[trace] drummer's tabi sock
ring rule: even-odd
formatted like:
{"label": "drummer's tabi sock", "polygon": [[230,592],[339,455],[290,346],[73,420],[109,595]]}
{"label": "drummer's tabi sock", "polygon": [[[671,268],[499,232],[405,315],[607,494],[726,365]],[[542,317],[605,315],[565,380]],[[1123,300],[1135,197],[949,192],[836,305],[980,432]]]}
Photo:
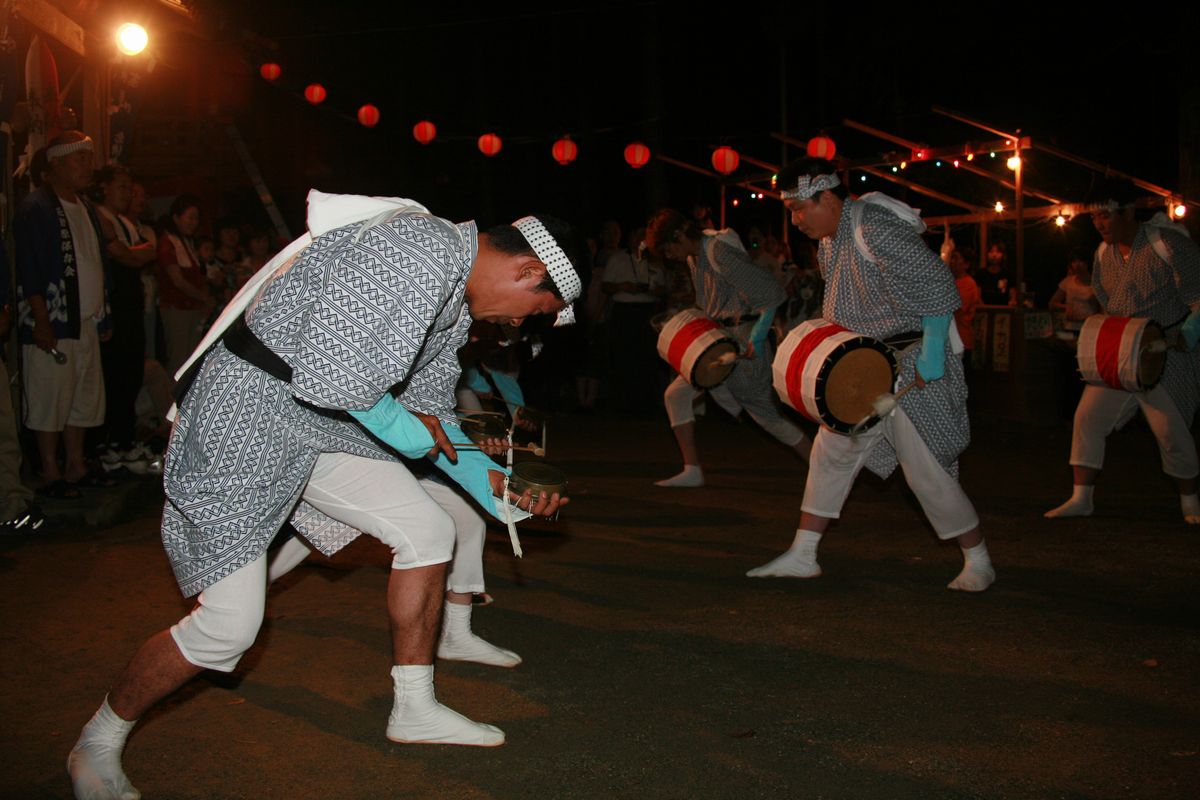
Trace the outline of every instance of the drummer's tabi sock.
{"label": "drummer's tabi sock", "polygon": [[1185,520],[1188,524],[1200,524],[1200,495],[1194,494],[1180,496],[1181,509]]}
{"label": "drummer's tabi sock", "polygon": [[503,667],[515,667],[523,660],[514,652],[500,648],[484,640],[474,633],[471,628],[472,606],[468,604],[462,604],[447,602],[444,606],[444,614],[442,631],[437,650],[437,657],[444,660],[468,661]]}
{"label": "drummer's tabi sock", "polygon": [[750,570],[745,574],[749,577],[787,577],[808,578],[817,577],[822,574],[820,567],[816,560],[817,550],[822,534],[814,531],[798,529],[791,547],[780,556],[762,566]]}
{"label": "drummer's tabi sock", "polygon": [[84,800],[137,800],[142,796],[124,774],[121,764],[121,755],[126,739],[136,722],[124,720],[113,712],[106,697],[101,707],[82,730],[79,738],[68,757],[67,770],[72,780],[75,797]]}
{"label": "drummer's tabi sock", "polygon": [[695,488],[704,486],[704,478],[702,469],[699,465],[685,464],[682,471],[673,477],[655,482],[656,486],[672,488]]}
{"label": "drummer's tabi sock", "polygon": [[439,703],[435,698],[433,685],[434,669],[433,665],[396,665],[391,670],[394,682],[394,705],[388,721],[386,735],[389,740],[401,743],[453,744],[477,746],[498,746],[505,742],[504,732],[494,726],[475,722]]}
{"label": "drummer's tabi sock", "polygon": [[962,549],[964,560],[964,567],[957,577],[947,585],[949,589],[973,592],[982,592],[995,582],[996,574],[984,541],[974,547]]}
{"label": "drummer's tabi sock", "polygon": [[1061,506],[1044,513],[1045,518],[1088,516],[1093,513],[1093,500],[1094,486],[1088,485],[1075,484],[1071,498]]}

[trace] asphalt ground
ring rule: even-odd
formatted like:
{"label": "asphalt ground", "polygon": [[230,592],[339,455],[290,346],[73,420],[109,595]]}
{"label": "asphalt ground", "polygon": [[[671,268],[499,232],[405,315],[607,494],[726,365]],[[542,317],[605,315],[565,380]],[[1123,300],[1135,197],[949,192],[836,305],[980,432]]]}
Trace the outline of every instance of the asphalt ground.
{"label": "asphalt ground", "polygon": [[[937,542],[899,476],[885,483],[864,474],[820,550],[825,576],[807,581],[743,577],[791,543],[806,468],[753,426],[718,417],[700,420],[709,486],[671,491],[650,485],[678,468],[666,422],[575,416],[555,423],[548,458],[570,475],[572,504],[559,522],[524,525],[525,559],[514,559],[502,530],[491,533],[485,559],[495,604],[475,611],[475,630],[526,659],[516,670],[447,662],[437,667],[438,698],[455,709],[505,729],[509,742],[496,749],[394,745],[383,737],[392,694],[384,591],[390,554],[374,540],[359,540],[331,560],[314,556],[272,591],[263,632],[234,675],[198,678],[138,724],[125,753],[125,769],[146,798],[1020,798],[1195,798],[1200,784],[1199,532],[1184,526],[1149,432],[1139,422],[1112,438],[1093,518],[1049,522],[1040,515],[1069,494],[1069,430],[978,426],[962,465],[963,482],[980,512],[999,580],[983,595],[965,595],[944,589],[962,562],[955,546]],[[187,612],[159,544],[154,500],[143,496],[124,522],[100,528],[60,523],[46,532],[0,541],[2,770],[0,798],[69,798],[64,762],[77,733],[140,642]]]}

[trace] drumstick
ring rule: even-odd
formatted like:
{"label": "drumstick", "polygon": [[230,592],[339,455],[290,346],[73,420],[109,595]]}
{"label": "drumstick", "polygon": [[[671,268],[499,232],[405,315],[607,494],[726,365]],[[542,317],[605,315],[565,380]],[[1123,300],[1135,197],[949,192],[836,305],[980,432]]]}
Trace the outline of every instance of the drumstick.
{"label": "drumstick", "polygon": [[[505,449],[512,451],[519,451],[530,452],[536,456],[541,457],[545,455],[545,449],[536,445],[520,446],[509,445]],[[455,450],[479,450],[488,449],[492,446],[474,445],[455,445]],[[505,445],[499,445],[501,448]]]}
{"label": "drumstick", "polygon": [[738,353],[731,351],[722,354],[716,358],[714,363],[718,365],[727,365],[736,362],[738,358]]}
{"label": "drumstick", "polygon": [[873,412],[862,419],[851,430],[850,435],[854,437],[861,433],[872,419],[881,418],[892,412],[896,407],[900,398],[919,385],[915,380],[894,394],[890,393],[882,394],[872,402]]}

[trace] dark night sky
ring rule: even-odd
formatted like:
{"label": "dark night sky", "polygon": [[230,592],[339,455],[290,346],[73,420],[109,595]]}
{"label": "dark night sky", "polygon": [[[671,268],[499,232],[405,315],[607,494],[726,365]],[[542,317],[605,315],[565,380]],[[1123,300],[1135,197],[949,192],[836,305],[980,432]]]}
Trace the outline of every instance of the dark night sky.
{"label": "dark night sky", "polygon": [[[786,100],[786,129],[801,140],[825,130],[851,158],[897,148],[840,127],[846,116],[937,146],[992,137],[932,113],[932,105],[946,106],[1002,128],[1014,129],[1172,188],[1178,184],[1179,63],[1183,60],[1179,31],[1194,27],[1195,12],[1173,11],[1152,18],[1096,19],[1077,6],[1061,11],[992,9],[975,18],[963,11],[906,16],[898,5],[850,19],[826,5],[741,2],[720,11],[697,13],[695,4],[665,2],[522,4],[433,3],[393,5],[386,14],[350,13],[332,3],[265,1],[228,6],[234,21],[277,43],[285,76],[280,86],[255,85],[265,102],[290,104],[279,125],[316,136],[300,153],[327,163],[303,176],[327,189],[413,195],[446,216],[494,221],[536,208],[590,224],[609,215],[633,223],[662,203],[687,204],[696,197],[716,201],[716,183],[658,162],[636,172],[623,164],[622,148],[638,138],[655,151],[706,167],[712,147],[723,143],[763,160],[779,161],[780,145],[768,135],[783,128],[781,98]],[[1027,160],[1029,181],[1074,200],[1086,192],[1086,177],[1036,153]],[[565,132],[579,142],[580,158],[567,168],[550,160],[550,143]],[[367,132],[343,117],[368,100],[382,108],[381,125]],[[325,109],[309,109],[294,93],[315,79],[330,90]],[[423,117],[439,124],[439,140],[424,149],[411,139],[411,126]],[[504,151],[487,160],[475,148],[475,137],[491,129],[504,138]],[[757,215],[778,224],[778,207],[766,201],[731,218],[741,226]],[[991,205],[979,180],[964,183],[961,190]],[[927,213],[948,210],[924,200]],[[931,182],[953,183],[955,178],[926,176]]]}

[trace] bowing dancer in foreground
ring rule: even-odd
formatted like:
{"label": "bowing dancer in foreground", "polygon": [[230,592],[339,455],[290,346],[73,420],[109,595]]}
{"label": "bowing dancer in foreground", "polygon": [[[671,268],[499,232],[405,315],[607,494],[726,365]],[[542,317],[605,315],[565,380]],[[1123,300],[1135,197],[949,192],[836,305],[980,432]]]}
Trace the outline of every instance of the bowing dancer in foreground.
{"label": "bowing dancer in foreground", "polygon": [[[563,248],[565,225],[531,217],[478,234],[474,223],[452,224],[407,201],[310,194],[308,234],[267,264],[245,290],[258,296],[205,355],[181,403],[165,464],[163,543],[184,596],[200,595],[192,613],[143,644],[80,736],[67,761],[77,798],[129,799],[140,796],[121,770],[120,752],[137,719],[204,669],[230,672],[256,638],[265,608],[268,545],[286,521],[328,555],[365,531],[387,543],[394,555],[386,594],[393,653],[394,703],[385,734],[393,742],[495,746],[505,742],[502,730],[469,720],[437,702],[433,690],[433,659],[445,580],[455,541],[455,523],[389,448],[411,458],[425,455],[488,509],[507,502],[493,499],[506,487],[506,472],[480,451],[455,451],[453,442],[467,442],[453,416],[458,351],[473,318],[514,324],[533,314],[558,314],[565,323],[581,282]],[[525,514],[554,515],[567,498],[525,495],[516,500]],[[232,300],[224,318],[247,296]]]}
{"label": "bowing dancer in foreground", "polygon": [[1134,216],[1139,193],[1131,181],[1112,179],[1100,185],[1088,204],[1093,223],[1103,239],[1095,255],[1092,286],[1103,313],[1117,317],[1148,318],[1162,327],[1170,345],[1160,381],[1148,391],[1131,392],[1106,386],[1086,385],[1079,401],[1074,419],[1070,464],[1073,472],[1073,493],[1065,503],[1045,513],[1046,518],[1089,516],[1093,511],[1093,491],[1105,460],[1105,443],[1109,434],[1125,425],[1140,409],[1158,443],[1163,471],[1176,483],[1184,522],[1200,525],[1200,497],[1196,494],[1200,467],[1195,440],[1190,431],[1200,397],[1200,251],[1184,227],[1160,213],[1142,223]]}
{"label": "bowing dancer in foreground", "polygon": [[[724,232],[702,231],[697,224],[673,209],[662,209],[647,223],[646,244],[656,258],[687,262],[691,271],[697,307],[737,339],[742,355],[725,381],[707,393],[736,419],[743,409],[768,433],[807,461],[811,445],[798,426],[783,416],[772,387],[771,368],[773,350],[767,338],[775,311],[787,297],[772,274],[754,263],[739,245],[732,243]],[[704,476],[696,440],[693,404],[704,390],[696,388],[683,376],[679,374],[664,392],[664,403],[683,461],[683,471],[655,485],[673,488],[703,487]]]}
{"label": "bowing dancer in foreground", "polygon": [[900,362],[899,385],[918,383],[879,424],[852,438],[822,426],[815,440],[802,504],[800,525],[791,548],[776,559],[747,573],[751,577],[818,577],[822,572],[816,559],[818,545],[831,520],[837,518],[858,473],[863,466],[885,479],[899,465],[939,538],[958,540],[966,564],[948,588],[983,592],[996,578],[974,508],[957,480],[957,458],[969,442],[966,387],[960,359],[952,352],[951,321],[960,300],[951,271],[919,236],[924,227],[914,209],[877,192],[852,201],[828,160],[804,158],[780,174],[779,184],[794,225],[818,243],[819,264],[826,283],[822,318],[856,333],[886,341],[921,341]]}

